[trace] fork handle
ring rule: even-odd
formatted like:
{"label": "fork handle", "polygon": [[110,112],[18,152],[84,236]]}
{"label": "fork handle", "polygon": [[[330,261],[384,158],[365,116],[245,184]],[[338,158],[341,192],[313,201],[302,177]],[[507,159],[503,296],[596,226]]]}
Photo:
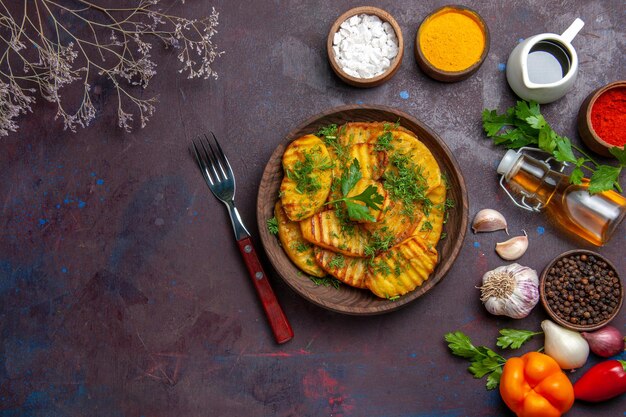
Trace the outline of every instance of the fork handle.
{"label": "fork handle", "polygon": [[260,262],[250,237],[246,237],[237,241],[239,249],[244,259],[247,268],[261,302],[277,343],[282,344],[292,339],[294,334],[292,329],[282,309],[279,304]]}

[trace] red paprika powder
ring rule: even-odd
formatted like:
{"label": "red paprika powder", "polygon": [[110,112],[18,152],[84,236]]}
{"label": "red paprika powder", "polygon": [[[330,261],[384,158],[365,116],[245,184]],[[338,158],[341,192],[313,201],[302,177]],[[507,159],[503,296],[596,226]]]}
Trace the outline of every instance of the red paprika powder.
{"label": "red paprika powder", "polygon": [[592,107],[591,114],[591,120],[593,129],[598,136],[606,142],[612,145],[621,147],[626,145],[626,87],[619,86],[606,91],[597,98]]}

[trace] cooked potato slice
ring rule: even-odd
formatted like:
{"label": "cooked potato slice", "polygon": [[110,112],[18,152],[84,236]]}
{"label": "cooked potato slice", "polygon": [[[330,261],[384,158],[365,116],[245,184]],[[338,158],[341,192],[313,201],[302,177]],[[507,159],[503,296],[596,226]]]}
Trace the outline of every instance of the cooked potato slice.
{"label": "cooked potato slice", "polygon": [[339,130],[339,139],[342,146],[347,147],[357,144],[374,143],[383,130],[383,122],[350,122],[342,126]]}
{"label": "cooked potato slice", "polygon": [[[384,198],[379,210],[368,207],[369,213],[373,218],[373,222],[367,219],[357,219],[351,218],[352,221],[356,221],[360,223],[374,223],[380,221],[383,217],[386,210],[390,203],[389,197],[387,192],[383,187],[382,183],[365,178],[361,178],[348,193],[346,197],[352,197],[357,196],[364,192],[368,187],[372,186],[376,188],[378,194]],[[367,206],[363,201],[353,201],[354,203],[363,206]]]}
{"label": "cooked potato slice", "polygon": [[399,158],[408,157],[417,170],[419,170],[420,175],[424,178],[430,191],[441,183],[441,174],[440,169],[433,155],[424,144],[415,137],[409,134],[400,131],[394,132],[393,139],[391,143],[392,149],[390,152],[390,162],[387,169],[395,169],[393,162],[395,158]]}
{"label": "cooked potato slice", "polygon": [[325,276],[326,274],[315,261],[313,250],[313,246],[302,237],[302,234],[298,223],[290,220],[286,215],[283,209],[280,201],[277,201],[274,210],[274,214],[278,222],[278,236],[284,250],[293,263],[304,272],[312,276],[321,277]]}
{"label": "cooked potato slice", "polygon": [[306,135],[291,142],[285,151],[282,161],[285,174],[282,181],[280,189],[283,208],[289,219],[296,221],[307,218],[321,210],[330,191],[333,162],[330,158],[327,148],[320,138],[314,135]]}
{"label": "cooked potato slice", "polygon": [[445,212],[444,206],[446,199],[446,186],[442,183],[429,192],[428,196],[432,203],[432,207],[427,216],[423,216],[416,228],[413,234],[414,235],[420,238],[430,247],[435,247],[439,241],[443,227],[443,223]]}
{"label": "cooked potato slice", "polygon": [[371,263],[366,280],[367,287],[377,296],[383,298],[389,298],[403,295],[422,285],[434,270],[438,260],[438,252],[433,248],[429,248],[420,238],[413,236],[388,250],[388,251],[375,257]]}
{"label": "cooked potato slice", "polygon": [[342,230],[342,223],[333,210],[328,210],[316,214],[307,219],[300,222],[303,238],[313,244],[348,256],[365,257],[365,249],[367,242],[367,233],[357,224],[350,225],[349,230]]}
{"label": "cooked potato slice", "polygon": [[349,149],[349,161],[358,160],[359,162],[362,178],[369,178],[375,180],[380,179],[383,174],[388,161],[387,155],[386,151],[376,150],[375,145],[363,143],[352,145]]}
{"label": "cooked potato slice", "polygon": [[351,257],[324,249],[318,247],[314,247],[314,252],[315,260],[322,269],[342,282],[348,285],[359,288],[366,288],[365,284],[365,280],[367,269],[367,259]]}
{"label": "cooked potato slice", "polygon": [[404,204],[400,201],[390,202],[387,207],[383,210],[382,217],[377,223],[364,223],[364,227],[371,233],[377,233],[380,235],[390,235],[394,236],[392,244],[396,244],[404,240],[413,234],[423,215],[420,210],[416,210],[412,213],[407,213]]}

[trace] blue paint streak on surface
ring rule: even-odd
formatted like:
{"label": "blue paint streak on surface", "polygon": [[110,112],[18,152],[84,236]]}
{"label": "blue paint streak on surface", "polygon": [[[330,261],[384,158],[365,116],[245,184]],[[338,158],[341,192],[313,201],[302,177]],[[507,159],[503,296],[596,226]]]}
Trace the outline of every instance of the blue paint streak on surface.
{"label": "blue paint streak on surface", "polygon": [[539,235],[543,235],[545,232],[545,228],[541,226],[538,226],[536,230]]}
{"label": "blue paint streak on surface", "polygon": [[405,90],[404,90],[399,93],[400,98],[407,100],[410,96],[409,92]]}
{"label": "blue paint streak on surface", "polygon": [[62,267],[61,270],[62,273],[68,273],[68,269],[66,267]]}
{"label": "blue paint streak on surface", "polygon": [[474,242],[473,245],[475,248],[480,248],[481,246],[479,242]]}
{"label": "blue paint streak on surface", "polygon": [[97,185],[102,185],[104,184],[104,180],[102,179],[97,179],[96,182]]}
{"label": "blue paint streak on surface", "polygon": [[83,201],[79,199],[78,202],[78,208],[82,209],[83,208],[86,206],[86,203]]}
{"label": "blue paint streak on surface", "polygon": [[502,72],[503,70],[504,72],[506,68],[506,64],[502,63],[499,63],[498,66],[498,70]]}
{"label": "blue paint streak on surface", "polygon": [[48,221],[49,220],[45,219],[41,218],[43,219],[39,219],[39,225],[41,226],[45,225]]}

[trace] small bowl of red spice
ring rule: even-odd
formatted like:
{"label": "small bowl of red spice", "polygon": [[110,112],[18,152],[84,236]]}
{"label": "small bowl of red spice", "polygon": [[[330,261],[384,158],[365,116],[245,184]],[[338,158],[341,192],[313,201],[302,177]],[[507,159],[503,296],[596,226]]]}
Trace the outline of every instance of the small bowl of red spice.
{"label": "small bowl of red spice", "polygon": [[626,79],[610,83],[592,92],[585,100],[581,106],[578,116],[578,129],[584,143],[593,151],[604,156],[613,156],[608,150],[613,147],[618,147],[623,149],[626,144]]}

